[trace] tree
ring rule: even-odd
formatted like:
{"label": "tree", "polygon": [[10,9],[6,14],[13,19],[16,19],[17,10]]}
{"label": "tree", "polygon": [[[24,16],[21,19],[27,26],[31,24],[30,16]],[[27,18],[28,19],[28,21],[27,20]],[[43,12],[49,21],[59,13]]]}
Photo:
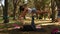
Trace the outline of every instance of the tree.
{"label": "tree", "polygon": [[[51,0],[34,0],[34,2],[36,9],[45,11],[45,5],[49,5]],[[43,14],[43,16],[44,16],[44,15]],[[40,17],[39,16],[39,18],[40,18]]]}
{"label": "tree", "polygon": [[0,0],[0,17],[2,14],[3,9],[2,11],[3,8],[2,5],[2,0]]}
{"label": "tree", "polygon": [[13,14],[12,14],[14,6],[13,8],[13,0],[8,0],[8,15],[9,17],[13,17]]}
{"label": "tree", "polygon": [[5,4],[3,12],[4,23],[8,23],[9,22],[8,15],[8,0],[5,0]]}
{"label": "tree", "polygon": [[46,4],[50,4],[50,0],[34,0],[35,7],[40,10],[41,9],[46,9],[44,8]]}
{"label": "tree", "polygon": [[36,0],[29,0],[27,1],[28,3],[27,2],[28,7],[32,8],[36,6],[34,6],[34,1]]}
{"label": "tree", "polygon": [[52,22],[55,22],[55,17],[56,19],[55,14],[56,16],[55,6],[56,8],[55,0],[51,0],[51,4],[52,12]]}
{"label": "tree", "polygon": [[[55,0],[57,8],[57,13],[58,11],[57,16],[59,16],[60,14],[60,0]],[[58,17],[58,19],[59,19],[59,18]]]}
{"label": "tree", "polygon": [[13,12],[13,18],[14,16],[13,20],[15,20],[16,14],[16,13],[18,10],[18,8],[20,4],[21,0],[13,0],[14,11]]}

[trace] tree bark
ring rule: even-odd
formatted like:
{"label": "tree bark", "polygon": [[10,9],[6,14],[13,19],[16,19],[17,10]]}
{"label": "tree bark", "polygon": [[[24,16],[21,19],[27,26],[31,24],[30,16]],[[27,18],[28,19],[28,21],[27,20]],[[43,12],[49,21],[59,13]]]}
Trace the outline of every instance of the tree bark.
{"label": "tree bark", "polygon": [[55,7],[55,1],[53,0],[51,0],[51,4],[52,12],[52,22],[55,22],[55,13],[56,15],[55,10],[56,5]]}
{"label": "tree bark", "polygon": [[55,0],[57,7],[57,13],[58,11],[57,16],[57,20],[60,21],[60,0]]}
{"label": "tree bark", "polygon": [[[13,12],[13,20],[17,19],[16,18],[16,12],[19,10],[17,10],[20,4],[20,1],[22,0],[13,0],[14,11]],[[18,7],[17,8],[17,6],[18,6]]]}
{"label": "tree bark", "polygon": [[8,23],[9,22],[8,15],[8,0],[5,0],[5,4],[3,14],[4,23]]}
{"label": "tree bark", "polygon": [[16,8],[16,2],[18,1],[14,0],[16,1],[13,0],[13,4],[14,8],[13,13],[13,20],[15,20]]}

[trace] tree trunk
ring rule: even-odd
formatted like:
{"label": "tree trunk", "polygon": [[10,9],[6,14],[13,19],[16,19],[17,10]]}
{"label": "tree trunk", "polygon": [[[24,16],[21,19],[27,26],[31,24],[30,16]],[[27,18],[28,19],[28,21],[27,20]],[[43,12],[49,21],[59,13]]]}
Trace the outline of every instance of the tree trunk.
{"label": "tree trunk", "polygon": [[15,20],[16,9],[16,5],[14,5],[13,17],[13,20]]}
{"label": "tree trunk", "polygon": [[8,15],[8,0],[5,0],[5,4],[3,13],[4,23],[8,23],[9,22]]}
{"label": "tree trunk", "polygon": [[16,18],[16,13],[18,10],[21,0],[13,0],[13,5],[14,7],[13,16],[14,17],[13,20],[17,19]]}
{"label": "tree trunk", "polygon": [[15,20],[16,8],[16,2],[18,1],[14,0],[13,1],[14,10],[13,13],[13,20]]}
{"label": "tree trunk", "polygon": [[55,0],[57,6],[57,10],[58,14],[57,15],[58,19],[57,19],[59,22],[60,18],[60,0]]}
{"label": "tree trunk", "polygon": [[51,4],[52,12],[52,22],[55,22],[55,6],[56,8],[54,0],[51,0]]}

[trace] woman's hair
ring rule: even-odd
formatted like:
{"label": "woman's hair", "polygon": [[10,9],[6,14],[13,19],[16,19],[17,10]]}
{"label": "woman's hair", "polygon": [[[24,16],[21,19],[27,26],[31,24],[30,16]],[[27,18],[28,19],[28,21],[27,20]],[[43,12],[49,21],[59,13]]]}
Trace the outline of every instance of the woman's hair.
{"label": "woman's hair", "polygon": [[25,7],[27,7],[27,4],[22,5]]}

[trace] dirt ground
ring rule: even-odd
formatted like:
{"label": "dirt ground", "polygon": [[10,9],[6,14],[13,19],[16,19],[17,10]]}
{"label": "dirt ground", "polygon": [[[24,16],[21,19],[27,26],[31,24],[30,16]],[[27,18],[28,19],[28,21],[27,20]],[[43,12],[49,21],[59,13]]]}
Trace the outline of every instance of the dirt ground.
{"label": "dirt ground", "polygon": [[39,30],[41,31],[38,32],[31,31],[27,32],[26,31],[24,32],[17,30],[11,30],[7,31],[9,30],[4,31],[0,31],[0,34],[51,34],[51,32],[54,28],[58,28],[60,31],[60,26],[49,25],[47,26],[43,26],[41,27],[45,30],[43,31]]}

